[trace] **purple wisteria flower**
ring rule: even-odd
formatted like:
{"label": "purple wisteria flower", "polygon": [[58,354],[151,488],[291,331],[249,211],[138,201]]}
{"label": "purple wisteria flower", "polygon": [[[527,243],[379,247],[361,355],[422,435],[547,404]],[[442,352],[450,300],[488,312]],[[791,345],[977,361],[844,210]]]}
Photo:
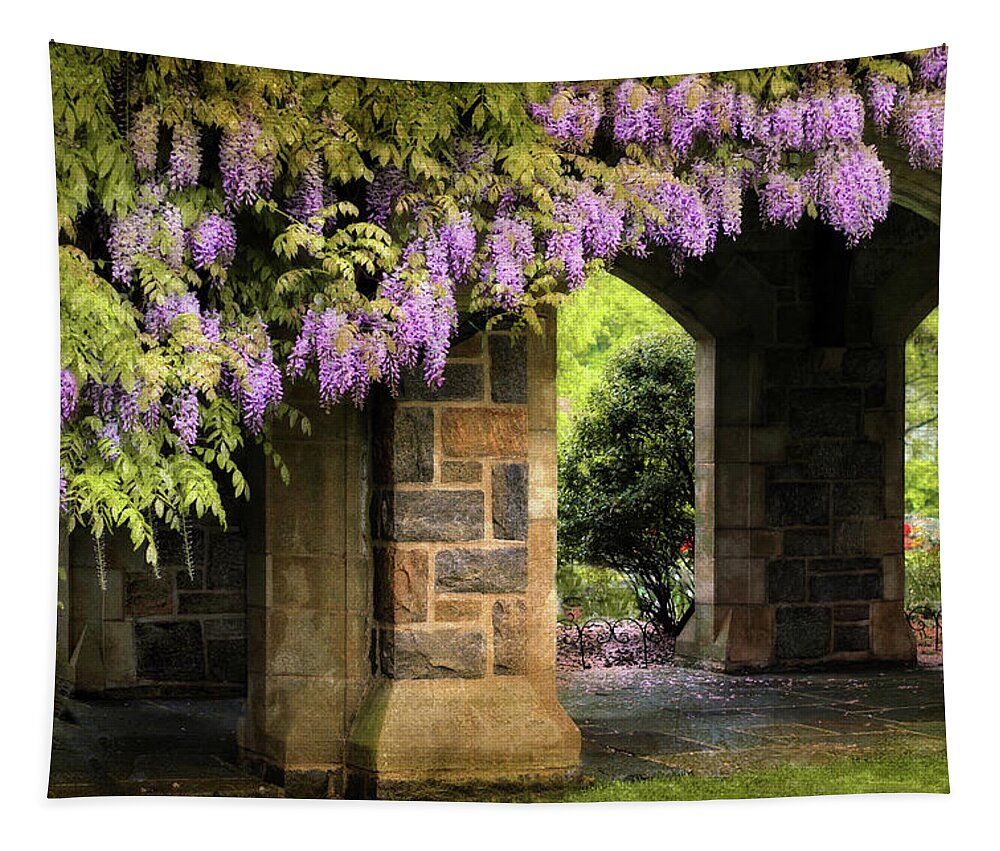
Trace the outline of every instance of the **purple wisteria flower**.
{"label": "purple wisteria flower", "polygon": [[585,284],[585,266],[583,236],[583,219],[573,202],[557,198],[552,216],[556,228],[545,237],[545,257],[548,262],[556,261],[562,266],[568,282],[569,290],[576,290]]}
{"label": "purple wisteria flower", "polygon": [[494,219],[487,241],[488,257],[482,268],[481,281],[490,283],[490,295],[494,304],[504,309],[514,309],[520,301],[526,284],[525,267],[535,259],[534,239],[530,223],[520,218],[499,216]]}
{"label": "purple wisteria flower", "polygon": [[312,222],[308,221],[313,217],[325,206],[322,159],[315,154],[301,176],[295,190],[288,201],[286,212],[294,219],[319,234],[322,230],[324,224],[318,221]]}
{"label": "purple wisteria flower", "polygon": [[378,172],[367,190],[366,196],[369,221],[383,228],[387,226],[390,218],[395,212],[396,204],[403,195],[415,192],[418,187],[398,169],[393,167],[388,167]]}
{"label": "purple wisteria flower", "polygon": [[891,200],[890,175],[873,147],[859,144],[851,147],[826,149],[817,154],[815,165],[803,180],[808,186],[808,194],[814,199],[822,219],[846,236],[848,246],[853,247],[873,232],[875,223],[886,219]]}
{"label": "purple wisteria flower", "polygon": [[189,234],[189,242],[195,267],[203,269],[213,265],[228,267],[234,259],[236,247],[236,229],[232,220],[216,212],[213,212],[198,221]]}
{"label": "purple wisteria flower", "polygon": [[180,314],[191,314],[198,317],[201,315],[200,306],[194,293],[188,292],[181,295],[168,295],[162,302],[148,306],[145,315],[145,331],[155,337],[162,339],[169,334],[172,322]]}
{"label": "purple wisteria flower", "polygon": [[917,62],[917,78],[921,83],[938,88],[944,88],[946,83],[948,50],[946,46],[940,46],[927,51],[920,56]]}
{"label": "purple wisteria flower", "polygon": [[164,200],[161,187],[147,185],[135,212],[111,222],[107,241],[112,263],[112,280],[126,286],[130,285],[137,255],[143,254],[162,260],[175,271],[180,271],[183,261],[185,238],[182,217],[178,207]]}
{"label": "purple wisteria flower", "polygon": [[78,391],[76,379],[68,369],[62,369],[60,373],[60,398],[61,422],[64,423],[71,419],[76,410],[78,401]]}
{"label": "purple wisteria flower", "polygon": [[177,434],[182,451],[188,453],[194,445],[197,439],[198,419],[199,408],[197,390],[192,387],[188,387],[178,393],[174,398],[172,407],[171,426],[173,431]]}
{"label": "purple wisteria flower", "polygon": [[663,139],[664,130],[661,112],[661,100],[658,93],[630,79],[619,84],[614,93],[613,136],[620,146],[632,143],[649,146],[659,144]]}
{"label": "purple wisteria flower", "polygon": [[240,407],[244,422],[251,434],[259,434],[263,428],[265,416],[275,409],[283,397],[283,390],[281,372],[275,363],[266,324],[261,323],[249,333],[238,334],[227,342],[229,347],[240,355],[245,368],[245,375],[238,376],[230,371],[223,378],[230,396]]}
{"label": "purple wisteria flower", "polygon": [[601,101],[596,91],[582,92],[575,86],[559,86],[545,104],[532,103],[528,105],[529,113],[542,125],[549,136],[561,142],[567,149],[584,152],[591,148],[595,134],[603,114]]}
{"label": "purple wisteria flower", "polygon": [[159,115],[156,109],[151,105],[147,105],[141,108],[136,115],[129,133],[129,139],[132,149],[136,168],[140,171],[154,171],[156,166],[158,137],[159,133]]}
{"label": "purple wisteria flower", "polygon": [[182,122],[174,125],[172,133],[172,145],[169,160],[167,179],[170,187],[175,190],[197,186],[199,178],[202,160],[201,139],[200,130],[191,122]]}
{"label": "purple wisteria flower", "polygon": [[891,122],[896,101],[897,89],[896,84],[879,74],[869,73],[865,81],[865,89],[873,122],[884,135]]}
{"label": "purple wisteria flower", "polygon": [[826,146],[840,144],[855,144],[860,142],[864,127],[864,102],[861,96],[846,87],[827,93],[809,93],[802,100],[803,151],[817,151]]}
{"label": "purple wisteria flower", "polygon": [[944,96],[941,92],[910,91],[902,94],[896,114],[893,133],[907,151],[909,164],[914,168],[936,169],[941,167],[943,158]]}
{"label": "purple wisteria flower", "polygon": [[220,147],[219,162],[227,208],[231,210],[254,202],[259,197],[270,198],[275,172],[275,158],[273,153],[264,146],[262,127],[255,118],[250,117],[243,120],[236,131],[227,130],[223,134]]}
{"label": "purple wisteria flower", "polygon": [[119,430],[119,425],[117,421],[113,420],[104,424],[97,434],[98,442],[98,452],[105,461],[112,462],[116,460],[121,455],[121,438]]}
{"label": "purple wisteria flower", "polygon": [[701,194],[711,230],[710,248],[714,247],[716,231],[720,229],[726,237],[734,238],[740,234],[742,229],[742,207],[745,172],[732,163],[727,165],[697,161],[692,167],[695,183]]}
{"label": "purple wisteria flower", "polygon": [[766,183],[758,189],[762,215],[770,224],[781,224],[788,228],[794,228],[802,218],[806,202],[800,181],[783,172],[773,172],[767,175]]}

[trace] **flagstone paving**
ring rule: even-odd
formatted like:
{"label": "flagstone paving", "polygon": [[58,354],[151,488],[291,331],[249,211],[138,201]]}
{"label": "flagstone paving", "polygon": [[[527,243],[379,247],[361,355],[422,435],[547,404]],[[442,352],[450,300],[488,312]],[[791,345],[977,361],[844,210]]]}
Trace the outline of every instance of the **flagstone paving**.
{"label": "flagstone paving", "polygon": [[[581,729],[583,775],[596,780],[634,779],[688,772],[717,773],[743,765],[759,767],[855,752],[890,738],[922,737],[944,745],[944,700],[941,668],[732,676],[669,666],[612,668],[560,672],[557,681],[561,701]],[[284,791],[240,772],[234,729],[243,706],[240,699],[139,699],[131,700],[70,700],[65,715],[54,724],[50,797],[157,794],[280,797]]]}

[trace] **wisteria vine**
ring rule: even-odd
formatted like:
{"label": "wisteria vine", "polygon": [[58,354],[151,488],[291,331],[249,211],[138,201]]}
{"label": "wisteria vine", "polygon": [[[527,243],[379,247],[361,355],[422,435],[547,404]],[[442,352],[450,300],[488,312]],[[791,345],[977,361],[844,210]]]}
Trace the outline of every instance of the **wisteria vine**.
{"label": "wisteria vine", "polygon": [[[332,79],[235,68],[227,95],[193,63],[164,65],[109,52],[65,54],[106,71],[107,95],[88,93],[70,66],[54,89],[61,226],[70,245],[90,226],[90,255],[73,255],[79,286],[94,288],[108,304],[102,335],[65,336],[59,403],[65,445],[60,470],[60,505],[82,519],[95,513],[94,476],[118,476],[102,485],[123,492],[121,465],[157,457],[178,495],[201,463],[232,472],[233,426],[268,444],[268,422],[284,411],[287,384],[311,379],[326,409],[346,400],[362,406],[377,382],[395,392],[405,372],[417,371],[429,385],[439,386],[458,317],[458,293],[489,316],[531,316],[536,306],[585,285],[589,273],[624,256],[665,250],[678,274],[743,229],[748,196],[754,193],[764,223],[792,229],[810,215],[841,233],[849,248],[860,244],[888,214],[892,184],[878,147],[886,137],[902,148],[912,168],[941,168],[947,51],[944,47],[907,54],[755,72],[536,86],[488,86],[359,82],[353,95],[320,96]],[[80,130],[65,103],[93,97],[91,124]],[[90,160],[76,160],[84,131],[105,139]],[[170,495],[157,493],[133,501],[137,516]],[[132,76],[123,96],[115,95],[111,82],[124,66]],[[89,197],[76,193],[80,172],[89,176]],[[109,525],[122,510],[104,512]],[[197,498],[212,502],[211,486]]]}

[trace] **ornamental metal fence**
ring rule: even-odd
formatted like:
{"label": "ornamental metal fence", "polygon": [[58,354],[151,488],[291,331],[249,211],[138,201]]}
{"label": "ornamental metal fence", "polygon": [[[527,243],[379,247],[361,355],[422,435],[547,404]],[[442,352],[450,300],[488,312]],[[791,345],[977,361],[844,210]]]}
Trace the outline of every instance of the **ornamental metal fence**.
{"label": "ornamental metal fence", "polygon": [[663,629],[655,622],[642,620],[632,617],[614,619],[595,617],[582,621],[578,620],[574,613],[568,612],[558,619],[559,625],[568,628],[560,631],[559,642],[575,647],[579,653],[581,668],[586,669],[593,667],[587,660],[588,644],[599,648],[610,643],[616,643],[624,646],[641,644],[643,668],[649,666],[651,641],[662,642],[666,637]]}
{"label": "ornamental metal fence", "polygon": [[917,640],[918,645],[928,649],[932,647],[935,654],[941,652],[942,640],[942,612],[940,607],[926,604],[906,609],[905,613],[910,626]]}

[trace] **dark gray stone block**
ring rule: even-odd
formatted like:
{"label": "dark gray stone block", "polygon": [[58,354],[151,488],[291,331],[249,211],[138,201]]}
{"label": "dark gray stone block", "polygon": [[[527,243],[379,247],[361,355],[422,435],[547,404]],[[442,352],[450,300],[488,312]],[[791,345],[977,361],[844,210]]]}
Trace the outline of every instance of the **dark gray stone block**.
{"label": "dark gray stone block", "polygon": [[766,507],[768,524],[775,527],[788,526],[819,526],[829,523],[829,485],[815,483],[774,483],[767,486]]}
{"label": "dark gray stone block", "polygon": [[489,342],[491,397],[493,402],[525,404],[527,400],[527,366],[526,343],[524,336],[513,337],[490,335]]}
{"label": "dark gray stone block", "polygon": [[826,558],[812,559],[809,564],[810,571],[827,572],[851,572],[878,571],[881,566],[881,559],[874,557],[839,557],[837,558]]}
{"label": "dark gray stone block", "polygon": [[444,384],[439,388],[429,387],[419,371],[406,370],[401,374],[398,398],[402,401],[428,401],[432,402],[455,401],[482,401],[484,389],[483,368],[481,364],[467,363],[447,363],[444,372]]}
{"label": "dark gray stone block", "polygon": [[440,592],[498,593],[508,593],[525,591],[527,587],[527,549],[522,547],[495,549],[457,549],[440,551],[435,558],[435,587]]}
{"label": "dark gray stone block", "polygon": [[484,522],[485,504],[484,495],[480,490],[432,490],[383,492],[379,520],[380,535],[384,540],[407,541],[456,541],[481,540],[484,536]]}
{"label": "dark gray stone block", "polygon": [[480,678],[485,675],[486,649],[482,631],[448,628],[425,631],[396,630],[387,634],[383,649],[384,674],[393,678],[400,679]]}
{"label": "dark gray stone block", "polygon": [[208,589],[241,589],[245,587],[246,579],[246,543],[243,535],[232,533],[227,534],[220,531],[212,534],[209,538],[209,559],[207,577]]}
{"label": "dark gray stone block", "polygon": [[499,464],[493,467],[492,476],[492,507],[493,537],[499,540],[526,540],[528,524],[528,464]]}
{"label": "dark gray stone block", "polygon": [[207,646],[208,674],[210,680],[222,683],[241,683],[246,682],[247,675],[246,658],[246,641],[243,639],[209,640]]}
{"label": "dark gray stone block", "polygon": [[374,443],[374,464],[378,482],[383,483],[412,482],[432,482],[434,477],[434,420],[433,409],[429,407],[394,407],[391,403],[381,408],[376,417],[376,437]]}
{"label": "dark gray stone block", "polygon": [[823,388],[793,389],[789,393],[789,426],[793,436],[804,438],[827,437],[855,437],[859,434],[862,394],[854,388],[831,387]]}
{"label": "dark gray stone block", "polygon": [[881,517],[883,512],[883,495],[882,484],[875,482],[843,482],[833,484],[833,514],[838,517]]}
{"label": "dark gray stone block", "polygon": [[777,633],[776,642],[776,654],[779,659],[805,659],[821,657],[829,653],[831,621],[829,609],[824,607],[804,607],[798,608],[782,607],[777,609],[776,616]]}
{"label": "dark gray stone block", "polygon": [[843,379],[848,382],[855,382],[872,384],[884,382],[886,377],[886,359],[883,350],[875,348],[851,348],[845,354],[842,369]]}
{"label": "dark gray stone block", "polygon": [[881,449],[880,444],[865,442],[822,442],[793,446],[789,451],[789,461],[796,462],[801,466],[804,478],[813,479],[880,479],[882,466]]}
{"label": "dark gray stone block", "polygon": [[864,651],[869,649],[870,645],[869,627],[865,625],[849,625],[845,626],[837,625],[834,629],[834,642],[833,647],[834,651]]}
{"label": "dark gray stone block", "polygon": [[803,556],[826,555],[830,553],[830,534],[827,527],[814,528],[790,529],[784,532],[783,543],[783,551],[785,556]]}
{"label": "dark gray stone block", "polygon": [[879,599],[881,592],[881,577],[877,574],[839,574],[827,575],[810,576],[809,583],[809,592],[810,600],[817,602],[861,600],[868,600]]}
{"label": "dark gray stone block", "polygon": [[767,569],[768,585],[768,602],[800,602],[805,600],[805,562],[801,559],[783,559],[770,562]]}
{"label": "dark gray stone block", "polygon": [[203,643],[201,626],[198,621],[171,621],[167,622],[139,622],[134,624],[134,631],[136,655],[136,673],[139,678],[158,681],[194,681],[203,680],[205,676]]}

